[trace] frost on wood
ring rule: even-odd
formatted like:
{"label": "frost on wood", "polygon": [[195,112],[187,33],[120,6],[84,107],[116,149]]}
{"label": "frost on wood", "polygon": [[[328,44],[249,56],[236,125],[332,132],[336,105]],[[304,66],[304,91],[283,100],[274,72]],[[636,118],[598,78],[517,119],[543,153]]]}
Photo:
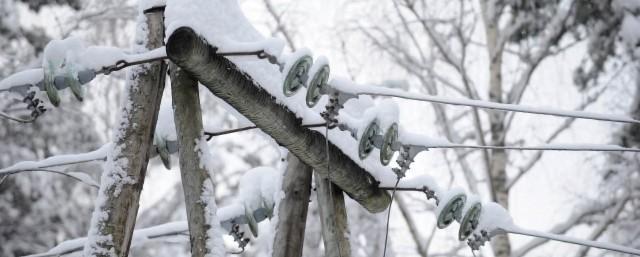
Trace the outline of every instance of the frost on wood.
{"label": "frost on wood", "polygon": [[209,251],[205,256],[208,257],[221,257],[225,256],[225,250],[222,237],[222,228],[220,224],[220,221],[216,213],[217,209],[215,201],[214,190],[213,186],[212,181],[205,181],[203,188],[202,196],[201,200],[204,206],[205,214],[205,223],[204,225],[207,229],[207,240],[206,244]]}
{"label": "frost on wood", "polygon": [[[113,150],[107,157],[99,191],[84,252],[84,256],[127,256],[138,208],[138,203],[148,161],[148,155],[152,140],[153,134],[166,74],[166,64],[157,62],[156,63],[137,66],[128,70],[124,102],[118,127],[115,131]],[[139,14],[135,45],[133,49],[134,53],[142,53],[162,46],[162,13],[153,12],[145,15]]]}

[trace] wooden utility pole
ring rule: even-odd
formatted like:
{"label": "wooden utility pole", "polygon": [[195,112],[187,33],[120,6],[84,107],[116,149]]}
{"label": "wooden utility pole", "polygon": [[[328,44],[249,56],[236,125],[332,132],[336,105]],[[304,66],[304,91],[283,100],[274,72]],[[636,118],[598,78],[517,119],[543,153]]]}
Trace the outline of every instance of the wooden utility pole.
{"label": "wooden utility pole", "polygon": [[[127,97],[122,112],[121,122],[114,141],[114,151],[107,157],[106,169],[102,175],[98,198],[92,219],[84,256],[128,256],[129,249],[136,220],[140,195],[143,185],[159,109],[165,82],[166,71],[167,67],[165,61],[159,61],[145,65],[141,65],[132,68],[128,71],[127,86]],[[136,44],[144,44],[138,47],[149,50],[163,46],[164,33],[163,8],[155,8],[148,12],[145,11],[147,29],[145,35],[136,35]]]}
{"label": "wooden utility pole", "polygon": [[280,201],[278,209],[277,225],[277,229],[275,233],[272,257],[301,257],[303,250],[307,213],[310,197],[312,177],[312,169],[290,153],[287,158],[288,165],[285,171],[282,188],[285,194],[285,198]]}
{"label": "wooden utility pole", "polygon": [[328,178],[323,177],[316,173],[315,179],[316,183],[318,204],[320,212],[321,225],[326,257],[350,257],[351,253],[350,244],[348,237],[349,232],[346,209],[344,199],[343,191],[338,187],[332,184]]}
{"label": "wooden utility pole", "polygon": [[205,183],[213,183],[207,171],[201,163],[201,158],[195,150],[198,142],[202,136],[203,130],[202,115],[199,97],[198,84],[199,83],[173,63],[170,66],[171,84],[173,103],[174,117],[179,148],[180,169],[187,213],[191,247],[191,253],[193,257],[204,257],[209,251],[206,244],[208,239],[207,230],[212,228],[207,225],[206,203],[202,201]]}
{"label": "wooden utility pole", "polygon": [[324,176],[328,175],[327,158],[326,154],[328,150],[331,163],[332,175],[332,181],[369,211],[374,213],[384,211],[390,203],[390,195],[386,191],[379,188],[374,177],[347,156],[337,147],[330,142],[329,149],[325,148],[325,137],[319,133],[303,127],[295,114],[276,102],[274,98],[265,91],[243,72],[239,71],[235,65],[224,57],[215,55],[215,50],[190,28],[182,27],[173,32],[167,42],[167,54],[172,61],[192,75],[214,94],[229,104],[302,161]]}

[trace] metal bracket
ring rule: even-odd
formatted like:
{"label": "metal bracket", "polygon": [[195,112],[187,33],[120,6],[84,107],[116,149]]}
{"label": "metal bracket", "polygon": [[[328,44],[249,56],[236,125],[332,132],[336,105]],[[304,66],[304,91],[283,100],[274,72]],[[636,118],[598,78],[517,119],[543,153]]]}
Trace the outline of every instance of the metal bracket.
{"label": "metal bracket", "polygon": [[409,170],[410,166],[414,161],[415,156],[419,153],[423,151],[428,151],[428,148],[423,146],[411,145],[403,145],[397,141],[390,147],[394,150],[399,150],[399,156],[396,161],[399,166],[398,168],[392,168],[393,172],[400,178],[405,177],[407,171]]}

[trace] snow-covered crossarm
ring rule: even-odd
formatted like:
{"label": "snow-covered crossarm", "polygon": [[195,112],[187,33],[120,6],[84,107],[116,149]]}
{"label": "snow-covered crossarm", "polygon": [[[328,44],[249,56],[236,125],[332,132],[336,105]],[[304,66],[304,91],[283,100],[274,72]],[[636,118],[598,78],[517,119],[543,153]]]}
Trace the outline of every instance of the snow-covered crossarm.
{"label": "snow-covered crossarm", "polygon": [[367,86],[359,85],[347,79],[334,79],[330,82],[330,86],[341,92],[357,95],[387,96],[412,100],[454,105],[465,106],[489,109],[537,114],[565,117],[606,121],[640,124],[640,121],[624,115],[605,114],[566,110],[559,110],[552,108],[526,106],[522,105],[507,104],[460,98],[454,98],[439,96],[418,94],[397,89],[375,86]]}
{"label": "snow-covered crossarm", "polygon": [[[261,73],[259,68],[253,70],[258,77],[249,76],[236,65],[227,59],[216,55],[216,49],[207,43],[191,28],[181,27],[174,30],[167,41],[167,53],[170,59],[179,66],[192,74],[213,93],[225,101],[304,162],[322,174],[327,175],[325,139],[320,133],[303,127],[299,116],[307,117],[304,122],[315,123],[321,120],[318,114],[309,110],[302,104],[297,107],[287,104],[287,108],[274,101],[274,95],[269,93],[281,92],[281,76],[277,67],[268,68]],[[375,212],[383,211],[388,205],[390,201],[389,195],[386,191],[378,189],[375,180],[371,174],[360,165],[367,165],[353,160],[358,160],[357,154],[348,156],[344,153],[353,154],[352,150],[345,150],[329,143],[329,148],[332,172],[332,180],[353,198],[370,211]],[[333,132],[331,138],[332,143],[342,140],[345,145],[352,145],[356,142],[347,135],[335,136]],[[247,66],[258,63],[254,61],[245,63]],[[260,88],[270,88],[268,92]],[[168,21],[171,17],[167,12]],[[267,66],[271,64],[264,62]]]}
{"label": "snow-covered crossarm", "polygon": [[53,156],[39,161],[26,161],[17,163],[9,167],[0,170],[0,175],[9,175],[23,171],[34,170],[40,170],[52,167],[68,165],[101,160],[105,160],[107,153],[111,151],[113,147],[113,143],[108,143],[95,150],[90,152],[78,154],[73,154]]}

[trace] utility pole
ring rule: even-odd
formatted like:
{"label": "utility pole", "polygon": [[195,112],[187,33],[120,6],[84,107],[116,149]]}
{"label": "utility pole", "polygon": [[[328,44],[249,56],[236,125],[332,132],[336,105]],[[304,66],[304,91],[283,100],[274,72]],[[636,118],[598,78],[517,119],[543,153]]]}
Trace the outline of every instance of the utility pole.
{"label": "utility pole", "polygon": [[285,194],[285,198],[280,201],[278,209],[277,226],[274,239],[272,257],[301,257],[303,250],[306,222],[311,190],[312,174],[312,168],[301,162],[296,156],[289,154],[287,158],[288,165],[285,171],[282,189]]}
{"label": "utility pole", "polygon": [[[121,121],[114,142],[114,150],[107,158],[106,168],[101,179],[101,183],[88,237],[88,242],[85,246],[84,256],[128,256],[129,249],[138,211],[140,195],[143,185],[158,114],[160,104],[164,87],[167,67],[165,61],[157,61],[152,63],[131,68],[128,72],[127,85],[127,97],[122,111]],[[145,51],[163,46],[164,34],[163,8],[153,8],[143,13],[146,18],[146,33],[136,36],[137,49],[145,49]]]}
{"label": "utility pole", "polygon": [[318,203],[322,228],[322,232],[325,249],[325,257],[350,257],[351,253],[350,244],[348,237],[349,232],[347,216],[343,192],[340,188],[332,184],[328,179],[316,174],[315,178],[316,183]]}
{"label": "utility pole", "polygon": [[[193,257],[203,257],[212,249],[207,249],[206,241],[210,239],[206,231],[213,228],[207,224],[206,202],[202,200],[203,194],[206,190],[205,183],[213,183],[213,181],[202,163],[201,157],[195,149],[198,149],[197,142],[200,142],[203,131],[202,115],[199,97],[198,85],[197,81],[173,63],[170,66],[171,86],[173,102],[174,116],[179,152],[179,160],[181,176],[185,200],[190,238],[191,253]],[[212,195],[203,197],[214,197]]]}

